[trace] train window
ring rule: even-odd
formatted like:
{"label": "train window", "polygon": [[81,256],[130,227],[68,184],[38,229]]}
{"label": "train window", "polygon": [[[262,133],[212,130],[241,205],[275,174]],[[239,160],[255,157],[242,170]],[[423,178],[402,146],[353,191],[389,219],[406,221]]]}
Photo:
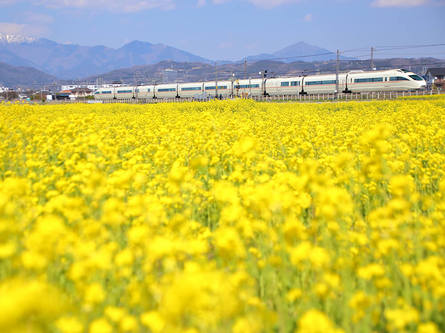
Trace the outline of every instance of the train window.
{"label": "train window", "polygon": [[381,78],[358,78],[353,81],[356,83],[361,83],[378,82],[383,82],[383,77],[379,77]]}
{"label": "train window", "polygon": [[132,93],[132,90],[118,90],[117,93]]}
{"label": "train window", "polygon": [[110,94],[113,92],[111,91],[102,91],[102,94]]}
{"label": "train window", "polygon": [[259,88],[259,84],[250,84],[245,85],[239,85],[235,86],[236,89],[240,89],[255,88]]}
{"label": "train window", "polygon": [[289,86],[289,82],[281,82],[281,87],[288,87]]}
{"label": "train window", "polygon": [[148,87],[147,92],[150,92],[152,90],[149,88]]}
{"label": "train window", "polygon": [[414,80],[419,81],[423,81],[423,78],[419,77],[421,76],[415,75],[409,75],[409,77],[410,77]]}
{"label": "train window", "polygon": [[323,85],[332,84],[336,84],[336,80],[324,80],[320,81],[308,81],[304,84],[309,85]]}
{"label": "train window", "polygon": [[180,89],[182,90],[180,91],[195,91],[199,90],[200,92],[201,88],[202,87],[185,87]]}
{"label": "train window", "polygon": [[[208,86],[204,88],[206,89],[204,90],[216,90],[216,86]],[[218,86],[218,89],[221,90],[227,89],[227,86]]]}
{"label": "train window", "polygon": [[300,84],[300,82],[298,81],[292,81],[291,84],[291,86],[299,86]]}
{"label": "train window", "polygon": [[158,89],[158,92],[172,92],[176,91],[176,88],[162,88]]}
{"label": "train window", "polygon": [[395,76],[397,77],[390,77],[390,81],[401,81],[405,80],[409,81],[407,78],[399,76]]}

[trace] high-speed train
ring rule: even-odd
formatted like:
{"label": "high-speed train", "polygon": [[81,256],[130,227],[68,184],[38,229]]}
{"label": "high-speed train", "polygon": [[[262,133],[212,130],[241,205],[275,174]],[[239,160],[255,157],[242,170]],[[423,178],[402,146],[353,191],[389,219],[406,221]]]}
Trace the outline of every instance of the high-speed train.
{"label": "high-speed train", "polygon": [[[193,98],[199,96],[204,96],[221,98],[238,97],[318,94],[323,93],[336,93],[336,74],[331,74],[321,75],[269,78],[245,79],[230,81],[215,81],[134,86],[122,86],[97,89],[94,95],[96,100],[124,99]],[[402,69],[393,69],[381,71],[354,71],[339,74],[339,93],[354,93],[384,91],[408,91],[424,89],[427,81],[415,73]]]}

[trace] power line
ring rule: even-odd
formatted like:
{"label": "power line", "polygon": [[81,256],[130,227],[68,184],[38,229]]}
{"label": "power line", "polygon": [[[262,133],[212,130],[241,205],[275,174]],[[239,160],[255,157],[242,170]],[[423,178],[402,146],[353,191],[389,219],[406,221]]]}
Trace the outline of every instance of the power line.
{"label": "power line", "polygon": [[377,46],[376,48],[379,50],[393,50],[418,48],[425,48],[432,47],[445,46],[445,43],[441,43],[437,44],[431,44],[413,45],[408,45],[390,46]]}
{"label": "power line", "polygon": [[[411,45],[406,45],[384,46],[378,46],[374,47],[374,52],[382,52],[392,50],[401,50],[415,48],[423,48],[434,47],[445,46],[445,43],[439,43],[435,44],[431,44]],[[330,55],[335,56],[335,52],[324,52],[322,53],[318,53],[306,55],[293,56],[285,57],[272,57],[263,59],[255,60],[251,60],[250,63],[255,63],[259,61],[285,60],[294,59],[322,56],[326,55]],[[369,50],[369,48],[358,48],[354,49],[343,50],[339,52],[342,54],[349,53],[360,51]],[[358,57],[357,55],[353,57]]]}

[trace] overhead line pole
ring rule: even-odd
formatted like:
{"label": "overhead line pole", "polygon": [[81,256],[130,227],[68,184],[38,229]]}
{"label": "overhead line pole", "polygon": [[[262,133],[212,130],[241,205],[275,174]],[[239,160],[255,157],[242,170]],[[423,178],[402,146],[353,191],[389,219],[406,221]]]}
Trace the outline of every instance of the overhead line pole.
{"label": "overhead line pole", "polygon": [[370,62],[371,70],[375,69],[374,68],[374,47],[371,47],[371,56],[370,60],[371,58]]}
{"label": "overhead line pole", "polygon": [[216,93],[215,97],[218,98],[218,75],[217,62],[215,62],[215,76],[216,74],[215,81],[215,95]]}
{"label": "overhead line pole", "polygon": [[340,59],[340,51],[337,49],[336,70],[336,96],[338,99],[339,87],[339,75]]}

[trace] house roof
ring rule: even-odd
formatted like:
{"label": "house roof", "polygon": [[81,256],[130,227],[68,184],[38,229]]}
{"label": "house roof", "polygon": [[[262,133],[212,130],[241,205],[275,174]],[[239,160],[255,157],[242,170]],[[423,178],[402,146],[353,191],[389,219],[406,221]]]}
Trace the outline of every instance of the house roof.
{"label": "house roof", "polygon": [[91,89],[87,88],[75,88],[71,90],[74,93],[91,93],[92,91]]}
{"label": "house roof", "polygon": [[440,76],[445,75],[445,67],[441,67],[439,68],[430,68],[428,69],[428,73],[429,73],[433,76]]}

